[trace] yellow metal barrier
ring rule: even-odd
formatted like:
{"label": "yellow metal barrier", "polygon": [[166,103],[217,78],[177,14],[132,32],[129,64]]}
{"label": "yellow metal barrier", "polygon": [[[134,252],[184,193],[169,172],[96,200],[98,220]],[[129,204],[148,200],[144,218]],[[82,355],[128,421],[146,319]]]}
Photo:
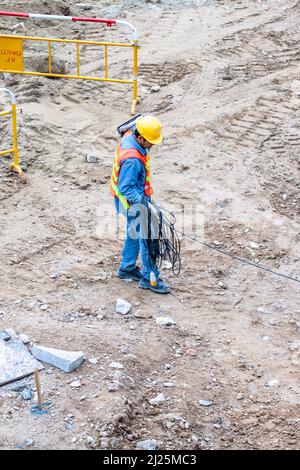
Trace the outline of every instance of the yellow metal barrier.
{"label": "yellow metal barrier", "polygon": [[12,92],[5,88],[0,90],[0,92],[4,93],[10,97],[11,106],[11,110],[2,112],[0,113],[0,117],[7,116],[11,116],[12,127],[13,147],[7,150],[0,151],[0,157],[6,155],[13,154],[13,161],[10,166],[10,171],[17,171],[20,176],[23,174],[22,170],[19,164],[18,142],[17,137],[17,117],[16,100]]}
{"label": "yellow metal barrier", "polygon": [[[134,116],[138,97],[138,50],[140,46],[136,40],[131,43],[122,43],[102,42],[82,40],[73,40],[53,38],[34,37],[22,36],[15,36],[0,35],[0,72],[11,73],[16,73],[24,75],[28,75],[52,77],[60,78],[90,80],[101,82],[128,84],[133,85],[133,94],[131,112]],[[109,78],[109,49],[114,47],[129,48],[133,48],[133,76],[131,80]],[[47,73],[24,70],[24,41],[39,41],[48,43],[48,71]],[[52,43],[74,44],[76,56],[76,74],[58,74],[52,72]],[[102,78],[91,76],[81,74],[80,51],[80,47],[84,45],[92,45],[104,48],[104,76]]]}

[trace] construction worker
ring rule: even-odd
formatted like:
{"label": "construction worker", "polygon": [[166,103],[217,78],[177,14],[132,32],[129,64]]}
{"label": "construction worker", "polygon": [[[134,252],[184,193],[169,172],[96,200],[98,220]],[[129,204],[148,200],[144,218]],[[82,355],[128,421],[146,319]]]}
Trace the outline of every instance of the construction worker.
{"label": "construction worker", "polygon": [[[149,232],[144,229],[148,214],[147,205],[151,200],[152,190],[151,183],[149,151],[153,145],[162,143],[162,125],[156,117],[150,116],[142,116],[133,122],[132,127],[124,133],[118,145],[114,162],[111,183],[111,191],[115,199],[117,213],[123,213],[127,219],[126,238],[122,253],[122,260],[117,275],[120,279],[139,281],[139,286],[144,289],[150,289],[157,293],[166,294],[170,292],[170,286],[160,279],[157,266],[150,259],[146,241]],[[139,253],[142,261],[142,270],[138,268],[136,264]]]}

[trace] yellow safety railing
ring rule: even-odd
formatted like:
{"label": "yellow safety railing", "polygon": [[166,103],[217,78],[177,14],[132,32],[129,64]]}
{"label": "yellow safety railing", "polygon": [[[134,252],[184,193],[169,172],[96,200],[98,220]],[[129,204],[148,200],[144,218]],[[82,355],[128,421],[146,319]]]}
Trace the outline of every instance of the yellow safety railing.
{"label": "yellow safety railing", "polygon": [[[133,86],[133,94],[131,112],[134,116],[138,97],[138,50],[140,46],[136,40],[131,43],[123,43],[103,42],[83,40],[50,38],[37,37],[0,35],[0,72],[39,76],[73,79],[91,80],[94,81],[111,83],[128,84]],[[109,48],[131,48],[133,51],[133,75],[132,79],[123,79],[109,78]],[[25,41],[38,41],[48,43],[48,72],[40,72],[24,70],[24,65],[23,50]],[[98,77],[82,74],[81,69],[81,61],[80,48],[85,45],[90,45],[104,47],[104,76],[100,78]],[[76,55],[76,74],[65,74],[53,73],[52,68],[53,59],[52,54],[52,45],[55,43],[74,44],[74,51]]]}
{"label": "yellow safety railing", "polygon": [[10,171],[17,171],[20,176],[23,174],[22,170],[19,164],[18,140],[17,137],[17,114],[16,101],[15,97],[12,92],[7,89],[3,88],[4,89],[0,89],[0,93],[4,93],[10,97],[11,106],[11,110],[3,111],[5,112],[0,112],[0,117],[7,116],[11,116],[12,128],[13,147],[7,150],[0,151],[0,157],[6,155],[13,154],[13,161],[10,166]]}

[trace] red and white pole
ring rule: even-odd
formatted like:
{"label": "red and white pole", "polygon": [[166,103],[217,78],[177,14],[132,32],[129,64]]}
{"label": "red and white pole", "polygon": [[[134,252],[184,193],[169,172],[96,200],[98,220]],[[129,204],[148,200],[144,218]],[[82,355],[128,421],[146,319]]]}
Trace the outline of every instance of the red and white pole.
{"label": "red and white pole", "polygon": [[110,27],[114,25],[124,25],[128,27],[132,30],[133,34],[133,41],[136,42],[138,41],[138,33],[135,27],[130,23],[126,21],[113,19],[99,18],[81,17],[77,17],[58,15],[52,15],[38,14],[18,12],[14,12],[0,11],[0,16],[4,16],[22,18],[27,18],[43,20],[54,20],[63,21],[82,22],[97,23],[101,23],[105,24]]}

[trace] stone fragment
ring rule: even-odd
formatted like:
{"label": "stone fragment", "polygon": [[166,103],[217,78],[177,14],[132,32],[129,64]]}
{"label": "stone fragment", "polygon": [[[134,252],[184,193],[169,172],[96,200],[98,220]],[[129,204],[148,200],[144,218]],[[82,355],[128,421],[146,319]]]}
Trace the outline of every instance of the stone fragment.
{"label": "stone fragment", "polygon": [[202,406],[208,407],[212,405],[212,401],[208,400],[199,400],[199,404]]}
{"label": "stone fragment", "polygon": [[117,369],[123,369],[124,367],[121,363],[117,362],[112,362],[109,366],[109,367]]}
{"label": "stone fragment", "polygon": [[147,440],[137,442],[136,447],[136,449],[149,450],[155,450],[157,449],[157,445],[156,441],[151,439],[147,439]]}
{"label": "stone fragment", "polygon": [[164,394],[161,393],[159,394],[154,398],[149,400],[149,403],[154,406],[160,405],[162,403],[166,400],[166,398]]}
{"label": "stone fragment", "polygon": [[117,299],[116,312],[123,315],[124,315],[128,314],[131,310],[132,309],[132,305],[126,301],[120,298]]}
{"label": "stone fragment", "polygon": [[98,163],[99,160],[97,156],[96,158],[96,156],[92,154],[88,154],[87,156],[86,154],[86,162],[89,163]]}
{"label": "stone fragment", "polygon": [[268,387],[278,386],[280,382],[279,381],[278,379],[270,379],[267,384]]}
{"label": "stone fragment", "polygon": [[95,364],[99,363],[98,362],[97,358],[92,358],[88,359],[88,362],[95,365]]}
{"label": "stone fragment", "polygon": [[176,322],[170,317],[157,317],[156,319],[156,323],[160,326],[171,326],[176,325]]}
{"label": "stone fragment", "polygon": [[28,336],[24,334],[20,334],[19,337],[19,338],[25,345],[29,343],[30,341]]}
{"label": "stone fragment", "polygon": [[73,381],[70,385],[71,388],[79,388],[81,387],[81,383],[80,380],[75,380],[77,381]]}

